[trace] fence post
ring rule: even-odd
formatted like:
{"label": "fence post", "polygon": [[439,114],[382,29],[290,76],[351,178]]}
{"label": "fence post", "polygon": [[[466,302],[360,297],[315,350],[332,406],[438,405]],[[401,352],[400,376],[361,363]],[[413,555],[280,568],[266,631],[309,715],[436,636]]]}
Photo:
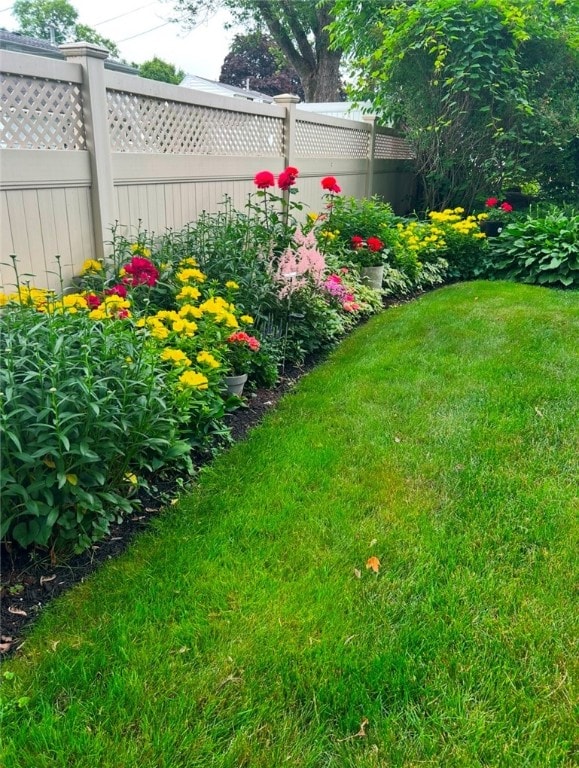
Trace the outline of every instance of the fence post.
{"label": "fence post", "polygon": [[374,190],[374,162],[376,133],[376,117],[373,115],[363,115],[363,120],[369,124],[368,159],[367,167],[366,186],[365,196],[368,198],[372,197]]}
{"label": "fence post", "polygon": [[296,150],[295,134],[296,130],[296,105],[301,101],[298,96],[290,94],[282,94],[273,97],[275,103],[285,107],[286,113],[284,132],[284,160],[285,166],[295,166]]}
{"label": "fence post", "polygon": [[95,237],[95,252],[97,258],[103,258],[105,254],[105,241],[110,239],[110,228],[114,221],[114,187],[108,123],[108,111],[106,94],[104,61],[108,58],[109,52],[100,46],[83,42],[59,45],[60,49],[68,61],[80,64],[83,72],[82,97],[85,132],[91,167],[91,198]]}

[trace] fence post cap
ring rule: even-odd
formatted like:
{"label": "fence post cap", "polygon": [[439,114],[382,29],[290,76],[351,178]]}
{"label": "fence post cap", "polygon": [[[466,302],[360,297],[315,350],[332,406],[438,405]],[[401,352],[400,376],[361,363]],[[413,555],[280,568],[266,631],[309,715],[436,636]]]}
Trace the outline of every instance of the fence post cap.
{"label": "fence post cap", "polygon": [[282,94],[273,97],[274,102],[277,104],[295,103],[296,104],[300,102],[299,96],[291,94]]}
{"label": "fence post cap", "polygon": [[81,57],[89,57],[106,60],[109,56],[109,51],[104,47],[91,43],[80,41],[82,42],[75,42],[62,44],[58,46],[59,50],[63,53],[66,58]]}

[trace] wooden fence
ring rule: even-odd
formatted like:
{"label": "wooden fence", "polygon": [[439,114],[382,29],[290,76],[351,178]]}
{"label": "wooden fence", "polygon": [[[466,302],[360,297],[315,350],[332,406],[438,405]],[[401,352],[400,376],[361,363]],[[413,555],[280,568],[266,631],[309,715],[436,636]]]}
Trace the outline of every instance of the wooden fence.
{"label": "wooden fence", "polygon": [[[372,118],[360,122],[318,115],[297,109],[297,96],[278,96],[272,106],[203,93],[104,69],[105,50],[86,43],[60,46],[67,61],[4,51],[0,54],[2,85],[0,105],[0,261],[8,263],[10,254],[18,256],[21,272],[31,275],[30,281],[40,287],[57,287],[55,255],[59,255],[65,281],[77,274],[84,259],[103,257],[115,221],[123,234],[130,236],[140,227],[159,234],[195,220],[202,211],[217,211],[226,193],[237,207],[245,206],[255,172],[266,169],[278,174],[287,164],[299,167],[299,199],[316,212],[321,204],[320,178],[331,174],[338,178],[344,194],[360,197],[376,194],[391,202],[397,212],[405,212],[411,203],[414,181],[412,158],[404,139],[391,130],[376,127]],[[0,274],[4,287],[14,282],[12,271],[3,264]]]}

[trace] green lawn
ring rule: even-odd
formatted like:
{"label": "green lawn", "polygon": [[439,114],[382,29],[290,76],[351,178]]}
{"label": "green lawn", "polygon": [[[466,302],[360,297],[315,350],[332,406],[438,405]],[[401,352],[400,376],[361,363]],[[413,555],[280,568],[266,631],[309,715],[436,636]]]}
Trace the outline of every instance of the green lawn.
{"label": "green lawn", "polygon": [[[25,645],[22,657],[6,664],[4,740],[4,768],[194,768],[335,768],[572,766],[574,642],[578,632],[572,588],[576,575],[577,418],[579,383],[579,296],[514,284],[483,282],[450,286],[384,313],[359,329],[254,431],[203,473],[197,489],[169,511],[123,556],[48,608]],[[378,575],[365,567],[371,555],[381,560]]]}

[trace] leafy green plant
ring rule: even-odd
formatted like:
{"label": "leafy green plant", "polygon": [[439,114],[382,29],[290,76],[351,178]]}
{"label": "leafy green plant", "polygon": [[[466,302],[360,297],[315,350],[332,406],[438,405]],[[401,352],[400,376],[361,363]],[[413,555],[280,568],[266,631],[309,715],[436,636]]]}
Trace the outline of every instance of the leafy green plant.
{"label": "leafy green plant", "polygon": [[579,288],[579,212],[552,208],[548,212],[537,215],[531,210],[525,218],[521,218],[506,226],[499,238],[493,238],[490,244],[489,254],[485,269],[487,274],[492,277],[515,280],[521,282],[569,288]]}
{"label": "leafy green plant", "polygon": [[178,417],[173,408],[174,392],[166,385],[154,349],[143,344],[132,326],[121,321],[95,322],[82,313],[43,313],[30,306],[7,306],[0,317],[2,367],[0,371],[0,421],[3,437],[2,495],[5,507],[0,535],[23,546],[37,545],[79,551],[106,533],[111,522],[132,510],[126,495],[142,471],[156,469],[186,453],[189,447],[178,440]]}

